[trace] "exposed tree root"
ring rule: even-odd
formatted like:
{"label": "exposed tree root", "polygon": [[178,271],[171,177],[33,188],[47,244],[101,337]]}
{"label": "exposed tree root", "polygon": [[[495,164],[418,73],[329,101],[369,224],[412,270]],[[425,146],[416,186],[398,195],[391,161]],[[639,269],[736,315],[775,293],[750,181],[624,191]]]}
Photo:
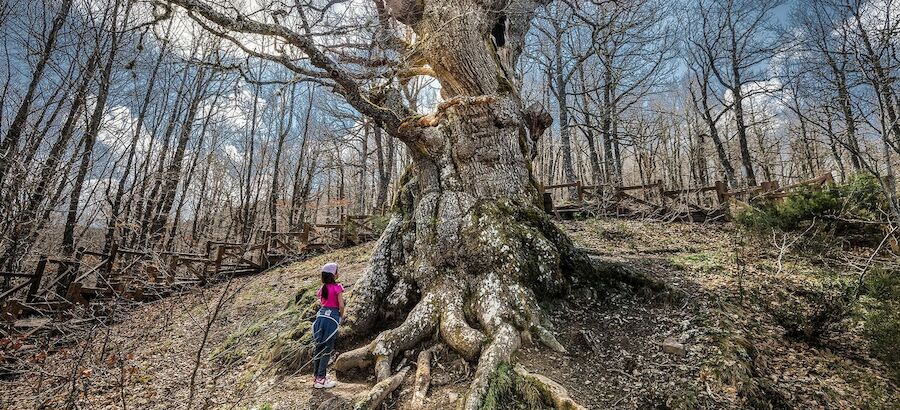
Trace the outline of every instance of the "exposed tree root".
{"label": "exposed tree root", "polygon": [[[538,209],[500,201],[475,205],[458,193],[449,203],[434,195],[420,199],[414,213],[393,219],[376,247],[372,266],[354,286],[348,323],[354,328],[348,333],[361,336],[367,333],[392,310],[402,311],[401,306],[413,305],[398,326],[381,332],[368,344],[340,355],[333,365],[339,373],[358,368],[373,369],[378,383],[370,395],[379,402],[397,387],[405,374],[391,374],[395,359],[435,336],[466,360],[477,363],[475,374],[459,408],[465,410],[477,410],[497,404],[492,385],[503,371],[507,379],[511,373],[526,386],[523,394],[558,409],[582,409],[559,384],[543,376],[531,374],[520,368],[513,369],[509,366],[521,344],[535,340],[560,353],[567,352],[554,333],[546,311],[539,303],[536,293],[547,299],[560,298],[574,286],[615,286],[674,294],[669,286],[619,264],[591,258],[575,246],[568,237]],[[420,351],[411,407],[416,409],[423,405],[429,389],[431,350]],[[423,249],[442,249],[437,254],[416,250]],[[438,221],[433,226],[421,221]],[[452,219],[442,211],[458,216]]]}
{"label": "exposed tree root", "polygon": [[422,408],[430,386],[431,380],[431,362],[433,354],[433,348],[421,351],[418,356],[416,364],[417,368],[416,371],[413,394],[410,405],[411,409],[416,410]]}
{"label": "exposed tree root", "polygon": [[552,404],[555,409],[564,410],[586,410],[586,408],[576,403],[569,395],[566,389],[558,383],[540,374],[529,373],[525,368],[517,364],[514,368],[515,373],[537,389],[541,394],[545,400]]}
{"label": "exposed tree root", "polygon": [[482,332],[471,327],[467,322],[463,313],[463,302],[461,293],[456,293],[442,297],[443,306],[441,310],[440,325],[440,336],[445,343],[467,360],[472,360],[477,357],[486,338]]}
{"label": "exposed tree root", "polygon": [[346,372],[352,369],[356,369],[367,368],[373,365],[374,359],[371,354],[372,347],[374,343],[370,343],[362,347],[346,352],[340,354],[336,359],[333,365],[334,369],[340,372]]}
{"label": "exposed tree root", "polygon": [[397,389],[405,378],[409,370],[409,367],[405,367],[396,374],[379,382],[369,391],[363,394],[355,400],[353,408],[356,410],[371,410],[378,409],[383,401],[395,390]]}
{"label": "exposed tree root", "polygon": [[518,350],[520,342],[519,334],[511,325],[505,324],[498,327],[493,339],[483,351],[473,380],[461,408],[465,410],[476,410],[481,409],[491,382],[501,364],[510,362],[513,354]]}

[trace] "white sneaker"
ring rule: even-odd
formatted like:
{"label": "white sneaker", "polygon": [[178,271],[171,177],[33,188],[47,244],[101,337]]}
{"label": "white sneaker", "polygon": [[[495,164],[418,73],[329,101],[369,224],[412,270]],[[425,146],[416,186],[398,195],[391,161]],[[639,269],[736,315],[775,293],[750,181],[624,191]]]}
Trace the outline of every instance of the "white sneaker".
{"label": "white sneaker", "polygon": [[328,389],[333,388],[336,386],[336,382],[332,380],[328,379],[322,379],[317,381],[314,385],[314,388],[319,389]]}

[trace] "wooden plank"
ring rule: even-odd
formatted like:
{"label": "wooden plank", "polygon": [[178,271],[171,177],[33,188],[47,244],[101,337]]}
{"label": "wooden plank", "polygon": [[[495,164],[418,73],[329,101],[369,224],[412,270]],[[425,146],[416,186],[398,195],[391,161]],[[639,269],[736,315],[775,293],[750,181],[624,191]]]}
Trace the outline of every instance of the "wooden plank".
{"label": "wooden plank", "polygon": [[574,182],[572,183],[568,183],[560,184],[545,186],[542,188],[545,190],[552,190],[557,189],[570,188],[578,186],[579,182]]}
{"label": "wooden plank", "polygon": [[652,203],[636,197],[629,194],[620,192],[618,195],[629,199],[644,205],[649,206],[653,208],[655,208],[655,210],[661,210],[663,207],[660,205]]}
{"label": "wooden plank", "polygon": [[645,185],[626,186],[618,187],[616,189],[617,191],[622,192],[637,190],[649,189],[656,188],[660,186],[658,182],[653,184]]}
{"label": "wooden plank", "polygon": [[39,260],[37,265],[33,276],[30,280],[30,286],[28,291],[26,295],[26,302],[28,303],[32,302],[38,293],[39,289],[45,270],[47,262],[46,256],[42,256]]}
{"label": "wooden plank", "polygon": [[30,278],[34,275],[30,273],[12,272],[0,272],[0,277],[19,278]]}
{"label": "wooden plank", "polygon": [[663,191],[663,195],[671,197],[683,195],[688,194],[696,194],[718,190],[716,186],[709,186],[711,187],[691,188]]}

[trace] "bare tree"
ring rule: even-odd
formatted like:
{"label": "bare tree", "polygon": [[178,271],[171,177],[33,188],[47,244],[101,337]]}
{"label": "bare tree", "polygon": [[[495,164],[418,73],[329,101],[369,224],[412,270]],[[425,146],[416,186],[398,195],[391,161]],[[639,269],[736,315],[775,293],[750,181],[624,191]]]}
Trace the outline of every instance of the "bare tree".
{"label": "bare tree", "polygon": [[750,84],[767,82],[769,78],[765,70],[760,69],[777,51],[778,42],[768,26],[771,22],[770,18],[774,9],[781,4],[782,0],[728,0],[724,2],[699,2],[693,10],[702,18],[701,32],[703,37],[698,42],[699,50],[708,61],[708,66],[714,78],[729,91],[741,158],[743,175],[749,185],[753,186],[758,185],[748,140],[748,127],[744,104],[745,100],[757,93],[768,91],[765,87],[747,88]]}

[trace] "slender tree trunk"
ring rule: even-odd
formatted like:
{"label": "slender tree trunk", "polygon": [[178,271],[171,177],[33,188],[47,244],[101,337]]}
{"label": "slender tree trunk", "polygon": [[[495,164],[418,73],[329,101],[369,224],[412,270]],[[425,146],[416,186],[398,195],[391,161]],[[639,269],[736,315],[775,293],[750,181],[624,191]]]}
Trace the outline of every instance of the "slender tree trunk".
{"label": "slender tree trunk", "polygon": [[[269,200],[270,232],[278,232],[278,218],[277,207],[279,195],[281,159],[284,145],[288,135],[291,131],[293,124],[293,116],[292,114],[294,106],[296,90],[292,85],[290,99],[288,103],[286,100],[282,107],[281,116],[287,116],[287,124],[279,121],[280,130],[276,147]],[[291,115],[286,113],[291,111]]]}
{"label": "slender tree trunk", "polygon": [[53,209],[52,203],[45,203],[55,176],[59,171],[58,167],[66,148],[73,137],[78,119],[83,110],[86,100],[88,88],[96,70],[99,60],[101,46],[98,44],[87,62],[81,79],[73,97],[72,104],[58,136],[51,148],[39,174],[37,185],[30,195],[22,213],[17,218],[8,245],[0,258],[0,266],[5,266],[11,271],[17,266],[19,257],[25,254],[46,222],[47,218],[37,218],[41,205],[48,209]]}
{"label": "slender tree trunk", "polygon": [[[146,193],[148,178],[142,182],[141,195],[144,201],[141,211],[137,216],[137,220],[141,221],[140,240],[147,247],[153,239],[153,226],[162,206],[160,195],[165,179],[166,161],[170,147],[171,138],[176,128],[181,109],[182,101],[187,100],[186,91],[188,84],[189,67],[185,67],[175,98],[173,108],[166,124],[166,128],[162,138],[163,144],[159,152],[153,179],[153,184],[149,194]],[[147,160],[149,166],[152,150],[149,150]]]}
{"label": "slender tree trunk", "polygon": [[850,94],[847,85],[847,81],[846,72],[838,69],[829,56],[830,65],[837,81],[838,97],[845,127],[845,133],[844,137],[851,155],[851,165],[855,171],[861,170],[862,166],[860,155],[860,148],[856,130],[856,120],[854,116]]}
{"label": "slender tree trunk", "polygon": [[[100,77],[100,86],[94,108],[84,135],[84,147],[80,165],[71,192],[66,221],[63,232],[62,247],[65,257],[71,257],[75,250],[74,230],[77,223],[78,210],[84,182],[90,167],[91,159],[97,136],[101,126],[104,112],[109,93],[113,68],[119,47],[120,34],[118,28],[120,2],[117,0],[112,10],[112,30],[109,55]],[[127,22],[131,7],[129,2],[123,20]]]}
{"label": "slender tree trunk", "polygon": [[388,172],[385,155],[381,129],[379,125],[375,123],[374,130],[374,142],[376,146],[375,152],[376,154],[376,169],[377,173],[376,192],[374,207],[377,210],[383,211],[386,203],[388,186],[390,181],[386,176]]}
{"label": "slender tree trunk", "polygon": [[161,239],[164,229],[172,210],[178,185],[180,181],[185,157],[186,148],[193,130],[193,126],[200,104],[204,97],[204,91],[207,83],[206,72],[202,69],[197,72],[193,81],[195,86],[188,107],[187,113],[181,127],[172,162],[162,176],[163,184],[161,189],[159,206],[152,223],[150,233],[150,243],[155,244]]}
{"label": "slender tree trunk", "polygon": [[366,191],[367,183],[366,185],[367,167],[368,146],[369,134],[370,136],[369,128],[372,124],[367,124],[364,131],[364,135],[361,144],[361,148],[360,169],[358,182],[359,186],[358,193],[356,201],[357,213],[361,215],[366,213]]}
{"label": "slender tree trunk", "polygon": [[248,242],[252,232],[252,228],[255,211],[251,213],[251,208],[255,208],[255,204],[252,203],[252,188],[251,183],[252,179],[256,140],[257,128],[257,124],[258,100],[261,87],[258,85],[254,87],[251,117],[251,125],[249,137],[249,146],[246,157],[246,177],[244,181],[245,195],[243,196],[241,237],[244,242]]}
{"label": "slender tree trunk", "polygon": [[37,63],[25,94],[13,120],[10,124],[6,135],[0,143],[0,187],[4,184],[7,173],[24,130],[35,94],[54,49],[58,35],[69,15],[73,2],[72,0],[63,0],[58,11],[53,20],[42,49],[40,58]]}
{"label": "slender tree trunk", "polygon": [[[306,158],[309,136],[311,117],[315,88],[311,87],[307,95],[308,103],[304,118],[304,126],[301,143],[299,149],[299,155],[294,175],[290,212],[288,220],[290,228],[301,227],[305,221],[306,213],[306,201],[308,198],[311,187],[312,173],[315,167],[315,158],[311,162],[312,165],[304,177],[301,172],[304,168]],[[295,216],[299,209],[299,218],[295,221]]]}
{"label": "slender tree trunk", "polygon": [[[569,121],[568,92],[567,94],[568,82],[566,76],[564,62],[562,52],[562,41],[563,32],[557,21],[554,19],[550,21],[554,26],[556,36],[554,45],[555,49],[554,79],[557,102],[559,113],[559,125],[562,148],[562,164],[564,176],[566,182],[574,182],[577,178],[573,167],[571,133],[571,129]],[[571,199],[576,195],[573,189],[568,192]]]}
{"label": "slender tree trunk", "polygon": [[705,73],[705,78],[698,78],[698,86],[700,93],[699,99],[695,94],[693,88],[691,89],[692,99],[696,109],[698,109],[705,122],[708,129],[710,138],[713,142],[714,147],[725,174],[726,180],[731,187],[736,186],[736,182],[735,170],[728,157],[723,142],[720,137],[716,119],[712,114],[709,104],[708,73]]}
{"label": "slender tree trunk", "polygon": [[[110,210],[104,242],[103,252],[108,253],[115,239],[116,228],[121,213],[123,197],[125,194],[125,187],[127,182],[130,177],[142,131],[144,130],[143,126],[147,113],[150,108],[150,103],[155,90],[155,87],[159,70],[168,50],[169,42],[165,41],[162,45],[149,77],[146,90],[135,121],[135,130],[131,139],[127,159],[123,169],[123,173],[117,184],[116,192],[110,206]],[[167,38],[172,25],[171,20],[166,30],[166,36]]]}
{"label": "slender tree trunk", "polygon": [[[584,123],[583,131],[588,147],[588,153],[593,183],[598,184],[602,183],[603,174],[599,160],[599,156],[596,145],[590,112],[590,102],[587,92],[582,92],[582,111],[584,114]],[[580,66],[578,71],[580,80],[582,84],[586,84],[584,74],[583,66]]]}

